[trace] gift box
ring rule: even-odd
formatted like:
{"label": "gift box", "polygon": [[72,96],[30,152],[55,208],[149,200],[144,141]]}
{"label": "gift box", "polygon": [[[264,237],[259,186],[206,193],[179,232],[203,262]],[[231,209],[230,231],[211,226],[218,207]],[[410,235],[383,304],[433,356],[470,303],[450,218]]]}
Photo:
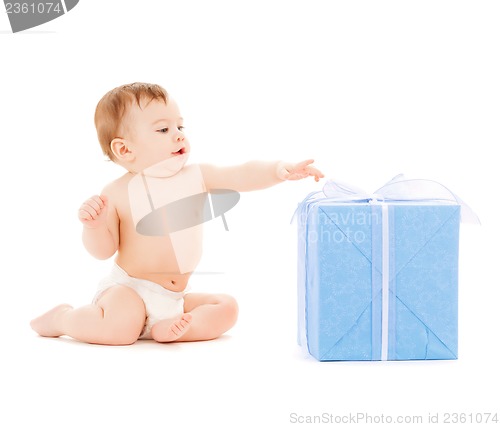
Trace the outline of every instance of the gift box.
{"label": "gift box", "polygon": [[461,217],[471,221],[477,220],[472,211],[454,194],[439,183],[425,180],[406,180],[400,175],[370,196],[353,187],[331,181],[326,184],[323,191],[309,195],[298,207],[298,298],[299,306],[298,341],[319,361],[349,360],[393,360],[456,359],[458,354],[458,262],[459,232]]}

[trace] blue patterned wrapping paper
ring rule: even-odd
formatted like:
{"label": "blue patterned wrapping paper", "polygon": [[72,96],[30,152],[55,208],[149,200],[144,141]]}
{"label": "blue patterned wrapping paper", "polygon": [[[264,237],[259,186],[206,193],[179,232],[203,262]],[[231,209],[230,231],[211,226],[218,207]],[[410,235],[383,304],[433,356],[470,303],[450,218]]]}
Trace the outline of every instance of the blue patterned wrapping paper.
{"label": "blue patterned wrapping paper", "polygon": [[455,203],[435,202],[330,202],[326,199],[307,199],[298,208],[298,293],[299,311],[298,334],[299,344],[318,360],[389,360],[456,359],[458,354],[457,331],[458,305],[458,250],[461,205]]}

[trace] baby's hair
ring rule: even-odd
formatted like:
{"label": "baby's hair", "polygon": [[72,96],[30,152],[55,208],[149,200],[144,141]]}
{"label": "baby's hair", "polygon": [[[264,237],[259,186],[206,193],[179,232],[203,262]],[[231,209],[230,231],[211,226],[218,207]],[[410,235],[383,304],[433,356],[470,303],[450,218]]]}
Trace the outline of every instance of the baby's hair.
{"label": "baby's hair", "polygon": [[136,82],[134,83],[123,85],[113,89],[104,95],[97,105],[94,118],[96,128],[100,145],[103,152],[110,160],[116,160],[109,145],[113,139],[120,136],[117,132],[124,131],[121,125],[122,119],[128,107],[135,102],[141,109],[141,101],[151,102],[153,100],[161,100],[167,104],[168,100],[168,94],[165,89],[158,85],[154,84]]}

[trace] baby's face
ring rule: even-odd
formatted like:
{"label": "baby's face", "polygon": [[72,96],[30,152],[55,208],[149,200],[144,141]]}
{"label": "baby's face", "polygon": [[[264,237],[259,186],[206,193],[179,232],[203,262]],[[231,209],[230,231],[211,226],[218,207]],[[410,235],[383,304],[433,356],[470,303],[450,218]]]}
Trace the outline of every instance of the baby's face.
{"label": "baby's face", "polygon": [[134,103],[125,116],[123,125],[126,130],[126,139],[135,155],[136,165],[139,169],[144,169],[171,157],[187,154],[190,150],[189,142],[183,132],[183,120],[180,114],[177,104],[170,98],[167,104],[160,100],[154,100],[145,106],[142,103],[142,109]]}

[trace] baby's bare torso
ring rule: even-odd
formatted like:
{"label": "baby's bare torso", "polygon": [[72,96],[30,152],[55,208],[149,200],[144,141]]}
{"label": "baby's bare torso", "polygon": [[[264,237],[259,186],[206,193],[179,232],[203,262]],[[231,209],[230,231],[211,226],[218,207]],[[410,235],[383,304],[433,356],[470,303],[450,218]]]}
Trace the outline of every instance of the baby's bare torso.
{"label": "baby's bare torso", "polygon": [[[189,278],[201,258],[202,246],[201,225],[169,235],[155,236],[147,236],[139,234],[136,230],[138,211],[152,211],[148,201],[147,206],[141,189],[143,177],[132,173],[128,173],[106,187],[104,194],[108,195],[110,209],[115,209],[118,220],[119,238],[118,253],[114,261],[131,276],[152,281],[172,291],[181,291],[186,288]],[[179,172],[175,177],[161,179],[149,178],[148,180],[154,207],[158,208],[172,201],[203,191],[202,181],[193,186],[193,169],[185,168],[187,173],[183,175]],[[188,176],[190,183],[185,183]],[[196,170],[194,176],[198,179]]]}

